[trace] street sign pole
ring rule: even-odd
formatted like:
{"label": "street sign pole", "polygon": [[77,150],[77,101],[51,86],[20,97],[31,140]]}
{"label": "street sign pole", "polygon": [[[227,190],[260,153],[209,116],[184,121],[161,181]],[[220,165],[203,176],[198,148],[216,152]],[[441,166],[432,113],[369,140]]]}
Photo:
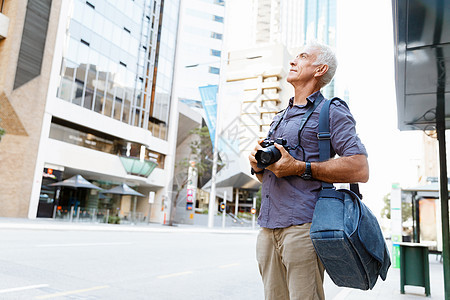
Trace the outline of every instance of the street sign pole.
{"label": "street sign pole", "polygon": [[[252,229],[255,229],[256,213],[253,213],[252,218]],[[256,195],[254,195],[253,198],[253,207],[251,208],[256,209]]]}
{"label": "street sign pole", "polygon": [[225,228],[226,215],[226,211],[227,203],[226,205],[227,199],[227,191],[224,191],[224,202],[225,206],[223,210],[222,219],[222,228]]}

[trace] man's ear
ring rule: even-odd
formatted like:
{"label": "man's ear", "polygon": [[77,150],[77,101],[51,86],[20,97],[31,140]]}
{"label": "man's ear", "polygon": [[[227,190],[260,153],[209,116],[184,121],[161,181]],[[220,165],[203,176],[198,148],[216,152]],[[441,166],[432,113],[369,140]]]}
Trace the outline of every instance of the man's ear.
{"label": "man's ear", "polygon": [[316,71],[314,76],[317,77],[322,76],[327,72],[329,68],[328,65],[324,65],[326,64],[322,65],[317,68],[316,67]]}

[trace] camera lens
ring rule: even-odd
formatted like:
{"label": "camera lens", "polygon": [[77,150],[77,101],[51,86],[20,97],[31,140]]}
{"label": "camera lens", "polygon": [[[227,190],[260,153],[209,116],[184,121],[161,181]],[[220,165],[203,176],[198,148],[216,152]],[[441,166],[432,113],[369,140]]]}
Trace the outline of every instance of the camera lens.
{"label": "camera lens", "polygon": [[260,154],[260,159],[261,163],[266,164],[270,164],[271,161],[273,156],[272,152],[270,150],[268,151],[265,149],[263,149]]}

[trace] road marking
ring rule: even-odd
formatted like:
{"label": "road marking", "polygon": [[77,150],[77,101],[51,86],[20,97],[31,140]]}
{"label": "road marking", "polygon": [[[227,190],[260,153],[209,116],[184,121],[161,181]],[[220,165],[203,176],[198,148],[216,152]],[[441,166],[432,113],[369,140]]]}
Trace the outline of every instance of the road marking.
{"label": "road marking", "polygon": [[342,300],[346,299],[346,298],[350,293],[353,290],[351,289],[347,289],[347,288],[342,290],[331,300]]}
{"label": "road marking", "polygon": [[6,289],[0,290],[0,293],[6,293],[20,291],[31,289],[35,289],[44,287],[48,287],[50,285],[48,284],[41,284],[39,285],[34,285],[21,287],[13,288]]}
{"label": "road marking", "polygon": [[46,295],[36,297],[36,299],[46,299],[58,297],[68,295],[81,293],[86,292],[103,289],[108,288],[110,287],[107,285],[103,286],[98,286],[90,288],[77,290],[62,292]]}
{"label": "road marking", "polygon": [[130,245],[133,243],[127,242],[112,242],[110,243],[81,243],[61,244],[39,244],[35,246],[38,247],[75,247],[94,246],[106,246],[125,245]]}
{"label": "road marking", "polygon": [[174,273],[170,274],[157,276],[157,278],[162,279],[172,277],[181,276],[191,274],[194,272],[190,271],[186,271],[184,272]]}
{"label": "road marking", "polygon": [[218,267],[220,268],[227,268],[237,266],[240,264],[238,263],[234,263],[232,264],[222,265]]}

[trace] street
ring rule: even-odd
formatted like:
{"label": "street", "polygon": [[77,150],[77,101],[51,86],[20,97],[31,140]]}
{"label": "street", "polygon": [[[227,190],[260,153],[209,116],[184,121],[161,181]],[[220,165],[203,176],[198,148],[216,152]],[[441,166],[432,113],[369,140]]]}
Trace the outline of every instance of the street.
{"label": "street", "polygon": [[1,230],[0,261],[0,299],[250,299],[263,299],[262,285],[256,265],[254,249],[256,234],[238,234],[123,232],[76,231],[7,230]]}
{"label": "street", "polygon": [[[220,299],[243,300],[264,299],[262,285],[255,257],[255,247],[257,232],[243,228],[209,230],[203,227],[172,227],[156,225],[150,227],[101,225],[75,225],[59,223],[2,223],[0,227],[0,299],[154,299],[158,300],[185,299]],[[379,281],[372,291],[362,291],[351,289],[339,288],[325,275],[324,287],[326,299],[339,300],[376,299],[415,299],[423,297],[423,288],[408,286],[406,295],[399,295],[399,269],[390,269],[387,282]],[[432,299],[442,299],[442,265],[433,257],[430,261],[430,272],[432,284]]]}

